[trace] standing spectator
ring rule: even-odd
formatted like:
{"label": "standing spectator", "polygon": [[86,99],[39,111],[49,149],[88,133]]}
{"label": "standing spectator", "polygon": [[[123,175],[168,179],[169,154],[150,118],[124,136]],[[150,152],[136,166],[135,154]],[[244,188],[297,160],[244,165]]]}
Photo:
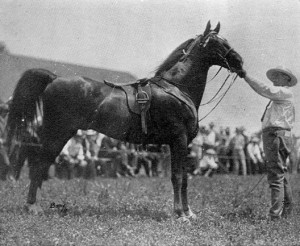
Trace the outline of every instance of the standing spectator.
{"label": "standing spectator", "polygon": [[230,143],[230,148],[232,151],[234,165],[233,172],[238,175],[241,173],[243,176],[247,175],[246,164],[245,154],[244,150],[245,146],[245,139],[243,135],[242,134],[242,129],[240,128],[236,128],[236,134],[232,139]]}
{"label": "standing spectator", "polygon": [[195,152],[196,156],[199,160],[202,158],[202,154],[205,136],[206,132],[205,131],[205,127],[200,127],[197,135],[193,140],[191,150]]}
{"label": "standing spectator", "polygon": [[128,158],[128,163],[131,168],[135,169],[137,165],[137,161],[138,157],[137,148],[136,144],[130,143],[126,143],[126,145],[128,152],[127,154]]}
{"label": "standing spectator", "polygon": [[151,173],[153,177],[155,177],[159,176],[161,160],[161,155],[160,150],[161,152],[161,146],[157,144],[148,144],[147,147],[148,154],[147,159],[150,160],[151,164]]}
{"label": "standing spectator", "polygon": [[162,155],[161,154],[162,160],[162,164],[163,173],[164,177],[168,177],[170,176],[171,168],[171,155],[170,146],[168,145],[163,144],[161,147],[161,151]]}
{"label": "standing spectator", "polygon": [[208,133],[207,134],[204,145],[204,149],[206,150],[207,149],[211,149],[209,148],[215,149],[217,145],[218,139],[218,134],[215,129],[215,125],[212,121],[209,125]]}
{"label": "standing spectator", "polygon": [[226,143],[225,143],[228,148],[231,138],[231,134],[230,129],[231,128],[227,127],[225,129],[225,136],[224,136],[226,140]]}
{"label": "standing spectator", "polygon": [[148,154],[146,150],[144,149],[142,145],[139,145],[138,148],[138,155],[137,164],[136,168],[134,172],[135,175],[139,174],[141,168],[143,165],[146,174],[149,178],[150,177],[150,173],[151,161],[147,158]]}
{"label": "standing spectator", "polygon": [[9,175],[10,169],[10,164],[9,159],[6,148],[5,143],[6,136],[5,135],[5,129],[7,120],[7,116],[9,109],[8,105],[5,103],[1,103],[0,106],[0,180],[6,180],[8,173]]}
{"label": "standing spectator", "polygon": [[225,129],[225,133],[224,137],[226,141],[225,144],[225,145],[227,148],[227,149],[228,167],[227,165],[228,169],[228,170],[230,173],[234,171],[234,166],[233,155],[233,151],[230,145],[232,137],[231,136],[231,132],[229,127],[226,127]]}
{"label": "standing spectator", "polygon": [[116,160],[118,164],[117,175],[118,176],[134,176],[134,169],[129,165],[128,158],[128,152],[129,152],[126,146],[126,143],[122,142],[123,141],[118,141],[117,149],[118,153]]}
{"label": "standing spectator", "polygon": [[228,146],[226,144],[226,139],[223,137],[221,140],[221,141],[217,148],[217,154],[218,158],[219,170],[217,170],[221,173],[228,173],[229,162],[228,153]]}
{"label": "standing spectator", "polygon": [[264,171],[264,165],[262,157],[261,152],[259,145],[259,140],[256,136],[252,137],[252,138],[247,146],[247,152],[248,154],[252,172],[251,174],[262,174]]}
{"label": "standing spectator", "polygon": [[293,205],[292,191],[288,176],[286,161],[291,150],[292,142],[292,136],[291,131],[295,122],[295,117],[294,96],[290,87],[297,85],[297,79],[289,69],[282,67],[276,67],[278,68],[269,69],[266,74],[268,78],[273,82],[273,85],[268,85],[257,80],[247,74],[243,69],[238,74],[240,77],[245,79],[252,89],[260,95],[269,99],[270,100],[261,119],[263,135],[263,142],[268,176],[268,180],[271,190],[271,207],[269,211],[269,215],[272,220],[287,216],[291,213]]}

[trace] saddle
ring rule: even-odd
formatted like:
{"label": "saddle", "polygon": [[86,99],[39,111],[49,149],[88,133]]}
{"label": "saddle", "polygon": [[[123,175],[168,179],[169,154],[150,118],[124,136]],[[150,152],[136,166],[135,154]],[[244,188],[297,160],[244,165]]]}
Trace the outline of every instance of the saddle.
{"label": "saddle", "polygon": [[142,129],[144,134],[147,134],[147,129],[146,114],[148,111],[150,107],[151,99],[151,89],[149,81],[147,78],[146,78],[135,81],[130,81],[126,83],[122,83],[112,82],[105,80],[104,79],[104,83],[111,87],[115,88],[119,88],[123,90],[125,92],[127,100],[127,105],[129,110],[133,113],[141,116],[141,121]]}

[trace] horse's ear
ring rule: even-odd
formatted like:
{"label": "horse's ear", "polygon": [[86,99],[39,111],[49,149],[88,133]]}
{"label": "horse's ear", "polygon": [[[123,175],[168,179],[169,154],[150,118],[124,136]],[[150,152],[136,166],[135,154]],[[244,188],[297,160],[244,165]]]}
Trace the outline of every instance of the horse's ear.
{"label": "horse's ear", "polygon": [[207,24],[206,28],[203,34],[204,37],[208,35],[210,32],[211,26],[210,19]]}
{"label": "horse's ear", "polygon": [[213,30],[218,34],[220,30],[220,23],[219,21],[215,29]]}

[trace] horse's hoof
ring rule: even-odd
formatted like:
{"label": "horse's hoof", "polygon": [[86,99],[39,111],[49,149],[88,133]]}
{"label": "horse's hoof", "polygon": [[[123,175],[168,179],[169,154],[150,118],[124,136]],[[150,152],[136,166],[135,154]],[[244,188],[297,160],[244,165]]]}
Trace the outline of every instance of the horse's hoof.
{"label": "horse's hoof", "polygon": [[17,184],[17,180],[15,179],[16,178],[11,175],[9,175],[8,178],[8,180],[14,184],[14,185]]}
{"label": "horse's hoof", "polygon": [[197,219],[197,215],[190,210],[189,209],[186,213],[185,211],[185,214],[188,219],[195,220]]}
{"label": "horse's hoof", "polygon": [[40,205],[34,204],[26,204],[25,206],[25,210],[29,213],[34,215],[38,215],[43,213],[43,210]]}
{"label": "horse's hoof", "polygon": [[190,225],[191,223],[188,217],[184,216],[181,216],[176,219],[177,222]]}

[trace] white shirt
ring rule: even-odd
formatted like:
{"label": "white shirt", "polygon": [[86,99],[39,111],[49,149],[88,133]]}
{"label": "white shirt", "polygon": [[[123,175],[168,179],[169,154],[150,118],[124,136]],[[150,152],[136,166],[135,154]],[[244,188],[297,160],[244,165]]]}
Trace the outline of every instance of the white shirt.
{"label": "white shirt", "polygon": [[75,138],[71,138],[66,144],[62,150],[61,153],[66,155],[69,156],[78,158],[80,160],[84,160],[84,152],[83,147],[81,143],[75,142],[77,141],[73,139]]}
{"label": "white shirt", "polygon": [[272,85],[267,85],[247,75],[245,79],[246,81],[258,94],[271,100],[271,103],[267,109],[263,119],[262,128],[264,129],[268,127],[279,127],[287,129],[292,129],[294,125],[295,119],[294,97],[292,92],[289,87],[276,86]]}
{"label": "white shirt", "polygon": [[205,168],[217,169],[218,167],[218,165],[215,161],[215,159],[213,155],[208,155],[206,153],[200,161],[200,168],[207,169]]}
{"label": "white shirt", "polygon": [[216,135],[215,131],[211,130],[210,131],[207,136],[206,141],[207,144],[215,146],[216,144]]}
{"label": "white shirt", "polygon": [[257,163],[257,161],[263,162],[260,149],[258,144],[255,144],[251,142],[251,143],[248,144],[247,149],[249,155],[252,160],[256,163]]}

